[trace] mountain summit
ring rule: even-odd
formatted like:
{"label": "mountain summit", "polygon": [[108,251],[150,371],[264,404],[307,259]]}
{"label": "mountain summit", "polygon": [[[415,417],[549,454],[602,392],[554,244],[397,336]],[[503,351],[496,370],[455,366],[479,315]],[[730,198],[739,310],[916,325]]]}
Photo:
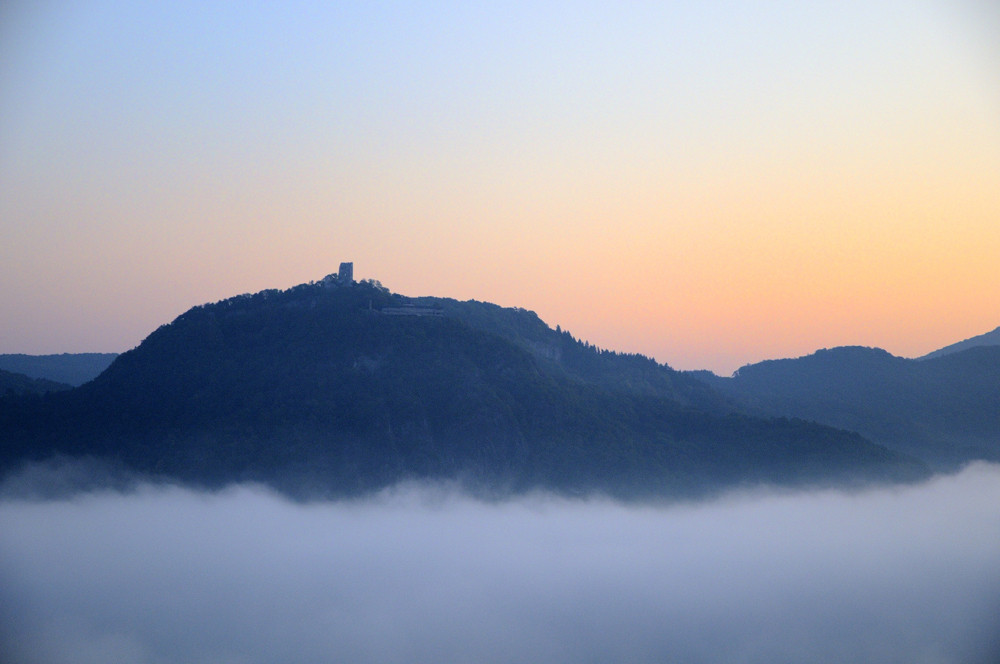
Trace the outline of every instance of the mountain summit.
{"label": "mountain summit", "polygon": [[405,298],[375,283],[328,279],[282,291],[271,290],[195,307],[152,333],[136,348],[117,357],[98,378],[76,389],[43,397],[0,400],[1,463],[7,468],[57,455],[105,458],[142,472],[208,485],[257,480],[294,495],[356,495],[406,480],[450,480],[492,495],[542,489],[574,494],[601,492],[623,497],[673,497],[750,484],[848,483],[921,478],[928,473],[922,464],[845,431],[800,420],[754,417],[733,412],[731,401],[698,380],[645,357],[600,350],[546,325],[531,311],[437,298]]}

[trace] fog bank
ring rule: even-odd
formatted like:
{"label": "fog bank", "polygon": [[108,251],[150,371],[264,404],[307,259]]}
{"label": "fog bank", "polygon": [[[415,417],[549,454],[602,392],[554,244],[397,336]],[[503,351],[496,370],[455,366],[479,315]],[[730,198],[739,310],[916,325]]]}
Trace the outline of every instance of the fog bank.
{"label": "fog bank", "polygon": [[144,484],[127,493],[103,491],[44,501],[9,497],[0,503],[0,660],[31,664],[333,662],[869,662],[930,663],[1000,662],[1000,467],[981,464],[925,484],[855,493],[825,492],[731,496],[710,503],[653,507],[533,496],[506,503],[481,503],[444,490],[402,488],[364,501],[297,505],[258,487],[240,487],[214,494]]}

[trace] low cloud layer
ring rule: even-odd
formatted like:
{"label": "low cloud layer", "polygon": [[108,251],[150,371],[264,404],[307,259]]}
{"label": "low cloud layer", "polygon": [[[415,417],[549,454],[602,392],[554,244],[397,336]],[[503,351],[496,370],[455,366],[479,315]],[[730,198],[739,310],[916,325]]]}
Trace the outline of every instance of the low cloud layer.
{"label": "low cloud layer", "polygon": [[571,501],[539,496],[490,505],[438,489],[404,489],[356,502],[294,504],[257,487],[242,487],[214,494],[145,485],[125,493],[105,491],[47,500],[7,498],[0,505],[0,660],[30,664],[344,662],[894,662],[905,663],[996,662],[1000,654],[1000,467],[979,465],[923,485],[855,493],[823,492],[732,496],[706,504],[630,507],[607,501]]}

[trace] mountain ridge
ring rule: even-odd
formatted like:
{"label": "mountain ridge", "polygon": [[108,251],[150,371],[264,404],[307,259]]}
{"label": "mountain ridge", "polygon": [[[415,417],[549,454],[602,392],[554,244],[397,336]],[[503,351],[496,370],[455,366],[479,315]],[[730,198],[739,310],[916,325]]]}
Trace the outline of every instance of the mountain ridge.
{"label": "mountain ridge", "polygon": [[921,360],[932,359],[971,348],[981,346],[993,346],[1000,345],[1000,327],[989,332],[966,339],[931,352],[916,359]]}
{"label": "mountain ridge", "polygon": [[879,348],[847,347],[820,350],[799,358],[770,360],[743,367],[727,379],[700,371],[691,374],[731,397],[747,412],[763,416],[799,417],[863,434],[866,438],[902,453],[913,455],[940,469],[951,469],[973,460],[1000,461],[1000,346],[977,345],[931,358],[912,359],[897,357]]}
{"label": "mountain ridge", "polygon": [[[258,480],[292,494],[356,495],[408,479],[458,479],[479,490],[498,493],[545,489],[574,494],[600,492],[622,497],[675,497],[749,484],[832,484],[918,479],[928,475],[924,465],[850,433],[796,419],[756,417],[738,413],[703,383],[644,357],[601,351],[545,324],[531,311],[437,298],[405,298],[371,282],[340,285],[321,282],[245,295],[195,307],[150,334],[138,347],[117,357],[99,377],[67,393],[0,404],[0,433],[5,438],[0,463],[7,468],[52,454],[109,458],[141,471],[209,485]],[[415,315],[408,305],[424,307],[426,315]]]}
{"label": "mountain ridge", "polygon": [[106,369],[118,354],[114,353],[68,353],[39,355],[17,354],[0,354],[0,370],[23,374],[34,379],[44,379],[76,387],[95,378]]}
{"label": "mountain ridge", "polygon": [[34,378],[21,373],[12,372],[0,369],[0,396],[8,395],[40,394],[71,389],[71,385],[42,378]]}

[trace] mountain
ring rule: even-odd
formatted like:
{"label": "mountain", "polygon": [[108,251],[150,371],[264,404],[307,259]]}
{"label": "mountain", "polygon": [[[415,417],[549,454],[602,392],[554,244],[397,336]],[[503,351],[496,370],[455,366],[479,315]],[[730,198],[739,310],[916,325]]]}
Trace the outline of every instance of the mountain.
{"label": "mountain", "polygon": [[73,386],[78,386],[93,379],[108,367],[117,355],[113,353],[69,353],[50,355],[0,354],[0,370],[23,374],[32,378],[49,380]]}
{"label": "mountain", "polygon": [[33,378],[23,374],[7,371],[0,369],[0,396],[7,395],[42,394],[49,392],[72,389],[70,385],[40,378]]}
{"label": "mountain", "polygon": [[926,477],[927,467],[854,434],[799,420],[758,418],[726,411],[728,401],[703,383],[646,358],[599,350],[545,325],[533,312],[481,303],[394,295],[374,282],[335,286],[326,280],[281,291],[264,291],[194,308],[155,331],[136,348],[121,355],[95,380],[68,392],[0,401],[0,469],[57,455],[103,458],[143,472],[211,486],[246,480],[263,482],[294,495],[356,495],[408,479],[448,479],[491,494],[546,489],[573,494],[601,492],[623,497],[694,495],[745,483],[853,483]]}
{"label": "mountain", "polygon": [[970,348],[982,346],[1000,346],[1000,327],[999,327],[990,332],[967,339],[945,347],[927,354],[917,359],[923,360],[935,358],[969,349]]}
{"label": "mountain", "polygon": [[422,297],[411,299],[414,306],[430,307],[439,310],[443,315],[463,321],[473,328],[501,336],[533,354],[538,362],[549,369],[557,368],[575,380],[613,390],[667,398],[682,405],[718,413],[726,413],[734,410],[732,402],[700,381],[682,372],[675,371],[645,356],[601,349],[576,339],[567,331],[549,328],[534,312],[519,308],[504,308],[494,304],[474,301],[461,302],[445,298]]}
{"label": "mountain", "polygon": [[746,412],[764,416],[798,417],[857,432],[873,441],[900,452],[920,458],[936,468],[949,469],[975,459],[1000,460],[1000,346],[977,346],[928,359],[915,360],[900,358],[878,348],[848,347],[821,350],[811,355],[795,359],[771,360],[743,367],[728,379],[701,372],[691,374],[736,400]]}

